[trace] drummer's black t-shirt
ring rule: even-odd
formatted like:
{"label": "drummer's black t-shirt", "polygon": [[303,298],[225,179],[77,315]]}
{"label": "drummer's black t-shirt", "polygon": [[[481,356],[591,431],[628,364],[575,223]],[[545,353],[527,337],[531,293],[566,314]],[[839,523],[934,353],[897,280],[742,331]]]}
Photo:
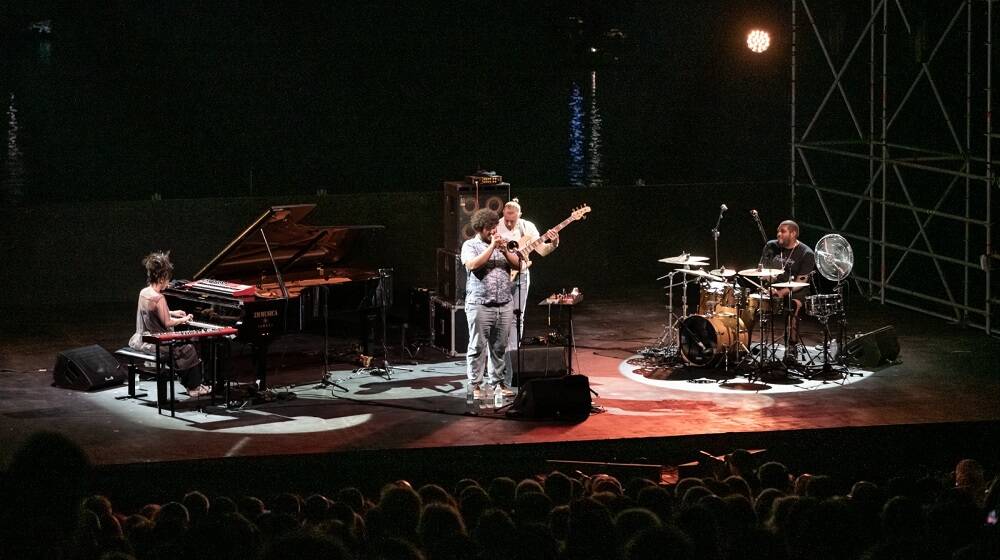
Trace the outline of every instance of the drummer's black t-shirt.
{"label": "drummer's black t-shirt", "polygon": [[[791,250],[782,248],[776,240],[769,240],[765,246],[762,254],[761,263],[764,267],[769,268],[783,269],[787,272],[775,278],[773,282],[782,282],[812,273],[815,269],[815,253],[805,244],[800,242]],[[809,288],[804,288],[795,292],[794,297],[799,298],[809,293]]]}

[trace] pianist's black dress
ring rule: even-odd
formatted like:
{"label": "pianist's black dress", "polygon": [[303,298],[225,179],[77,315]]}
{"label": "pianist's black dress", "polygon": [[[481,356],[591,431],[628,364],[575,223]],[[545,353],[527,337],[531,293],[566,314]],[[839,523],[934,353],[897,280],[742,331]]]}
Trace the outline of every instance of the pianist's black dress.
{"label": "pianist's black dress", "polygon": [[[157,313],[157,300],[153,297],[149,297],[144,290],[139,296],[136,319],[136,330],[129,342],[129,347],[145,353],[154,354],[156,348],[154,344],[142,342],[143,334],[153,334],[173,331],[173,327],[166,327],[161,321]],[[184,386],[189,389],[197,388],[201,384],[200,358],[193,344],[179,344],[174,347],[174,357],[179,378]],[[169,357],[168,348],[161,346],[161,358],[166,364]],[[158,293],[157,297],[164,297]]]}

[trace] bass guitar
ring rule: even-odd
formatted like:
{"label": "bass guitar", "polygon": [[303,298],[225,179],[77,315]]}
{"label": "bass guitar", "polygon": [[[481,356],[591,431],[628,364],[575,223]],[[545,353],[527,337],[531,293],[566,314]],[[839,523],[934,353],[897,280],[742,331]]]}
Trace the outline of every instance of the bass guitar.
{"label": "bass guitar", "polygon": [[[526,235],[519,240],[513,240],[508,243],[508,250],[516,252],[519,256],[520,260],[523,264],[522,269],[526,269],[531,266],[531,262],[529,258],[530,254],[534,251],[542,244],[551,238],[548,231],[536,239],[532,240],[530,236]],[[573,210],[570,216],[552,228],[551,229],[552,233],[557,233],[571,222],[579,220],[585,219],[587,213],[591,211],[590,207],[585,204]],[[520,270],[511,270],[511,281],[515,281]]]}

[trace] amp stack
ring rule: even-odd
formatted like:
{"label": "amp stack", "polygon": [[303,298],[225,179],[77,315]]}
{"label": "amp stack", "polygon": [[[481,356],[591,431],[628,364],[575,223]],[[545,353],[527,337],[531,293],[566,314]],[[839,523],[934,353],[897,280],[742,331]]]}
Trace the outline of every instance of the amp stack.
{"label": "amp stack", "polygon": [[470,224],[472,214],[483,207],[501,213],[510,196],[510,184],[504,182],[501,176],[493,172],[480,171],[460,181],[447,181],[443,183],[443,244],[436,251],[436,291],[429,298],[429,313],[434,346],[449,356],[464,356],[468,343],[468,325],[464,310],[466,274],[460,258],[462,244],[477,234]]}

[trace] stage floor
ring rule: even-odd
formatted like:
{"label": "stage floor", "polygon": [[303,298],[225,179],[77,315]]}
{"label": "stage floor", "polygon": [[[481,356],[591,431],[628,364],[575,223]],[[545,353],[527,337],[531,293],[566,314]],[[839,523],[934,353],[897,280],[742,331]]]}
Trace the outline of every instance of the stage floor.
{"label": "stage floor", "polygon": [[[78,316],[11,309],[2,325],[4,344],[0,354],[0,414],[4,419],[0,445],[5,461],[18,442],[37,430],[62,430],[83,446],[95,463],[104,465],[215,458],[325,453],[344,451],[605,440],[813,429],[1000,420],[1000,377],[995,373],[1000,351],[996,338],[907,311],[855,300],[850,307],[849,335],[893,324],[901,346],[900,363],[866,370],[843,378],[807,379],[798,376],[757,379],[698,367],[674,371],[643,364],[636,352],[657,342],[668,313],[658,297],[620,299],[589,297],[575,309],[576,351],[573,356],[574,370],[589,377],[596,412],[580,423],[509,419],[486,411],[470,411],[466,403],[464,358],[450,358],[430,346],[417,350],[412,360],[398,345],[389,349],[399,368],[390,377],[352,372],[352,364],[332,362],[324,368],[324,338],[314,335],[291,336],[271,346],[269,384],[284,398],[239,409],[199,409],[208,399],[189,400],[180,395],[177,418],[156,414],[154,382],[143,380],[144,400],[118,400],[127,393],[124,385],[90,393],[52,387],[52,369],[57,351],[94,344],[113,350],[124,345],[132,329],[131,305],[81,311]],[[529,313],[527,336],[546,333],[545,316],[541,307]],[[805,341],[812,346],[822,339],[818,324],[809,320],[803,328]],[[241,382],[253,378],[244,361],[236,361]]]}

